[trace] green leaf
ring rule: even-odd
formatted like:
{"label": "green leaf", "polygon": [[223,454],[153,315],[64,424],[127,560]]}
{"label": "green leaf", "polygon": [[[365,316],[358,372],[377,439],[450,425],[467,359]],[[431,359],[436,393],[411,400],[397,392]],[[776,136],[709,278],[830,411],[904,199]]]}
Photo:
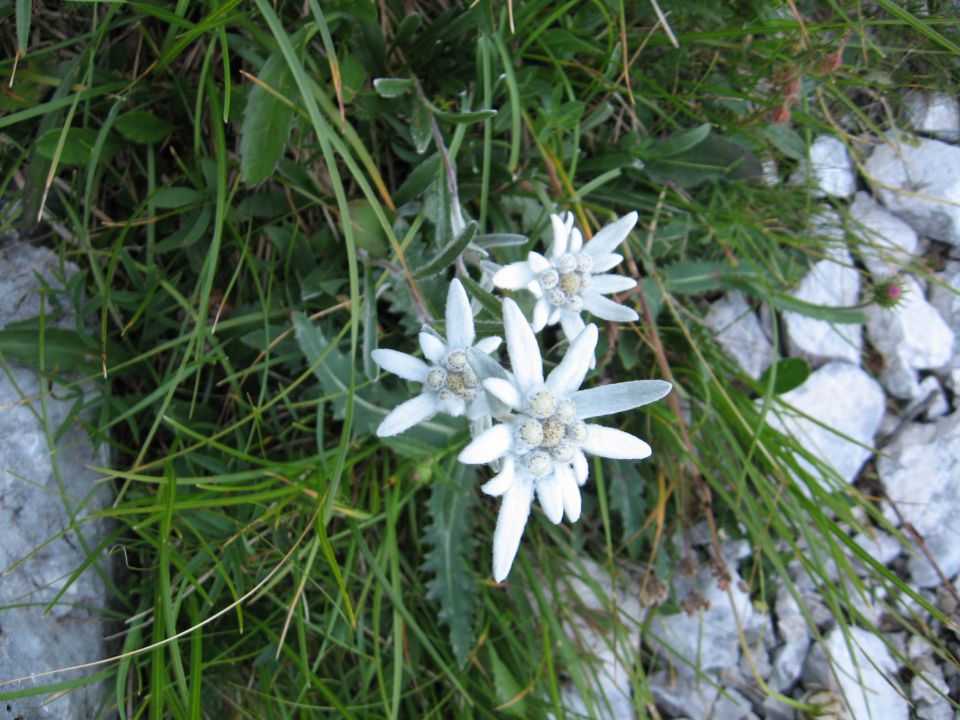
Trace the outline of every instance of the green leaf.
{"label": "green leaf", "polygon": [[440,609],[438,615],[440,622],[449,627],[451,648],[459,665],[463,667],[475,642],[473,629],[476,606],[476,582],[468,568],[472,566],[475,544],[472,538],[472,514],[473,494],[468,490],[467,481],[473,479],[474,471],[459,463],[452,461],[446,473],[438,466],[434,478],[428,507],[431,523],[425,530],[424,544],[431,547],[427,551],[423,569],[434,576],[427,583],[426,599],[438,602]]}
{"label": "green leaf", "polygon": [[33,0],[17,0],[16,5],[16,27],[17,49],[20,55],[26,55],[29,41]]}
{"label": "green leaf", "polygon": [[395,98],[403,95],[413,88],[413,80],[409,78],[376,78],[373,82],[374,89],[381,97],[388,98]]}
{"label": "green leaf", "polygon": [[782,153],[786,156],[795,160],[799,160],[807,156],[807,147],[801,136],[793,129],[785,125],[769,125],[764,129],[763,133],[768,140]]}
{"label": "green leaf", "polygon": [[121,136],[132,142],[143,144],[147,144],[159,141],[171,133],[174,128],[171,124],[148,111],[134,111],[123,115],[117,118],[114,127]]}
{"label": "green leaf", "polygon": [[758,178],[762,173],[762,166],[752,150],[739,142],[728,138],[711,135],[691,149],[666,157],[656,154],[645,162],[644,171],[659,183],[672,182],[684,188],[692,188],[711,180]]}
{"label": "green leaf", "polygon": [[865,313],[855,308],[816,305],[785,294],[774,294],[770,299],[771,305],[778,310],[791,311],[806,316],[837,324],[865,324],[867,320]]}
{"label": "green leaf", "polygon": [[395,202],[399,207],[418,197],[429,188],[430,184],[437,178],[441,171],[441,163],[439,154],[435,153],[425,159],[409,174],[394,195]]}
{"label": "green leaf", "polygon": [[490,292],[486,290],[478,283],[468,276],[461,276],[461,280],[472,298],[477,300],[494,318],[501,318],[502,314],[502,305],[500,300]]}
{"label": "green leaf", "polygon": [[523,245],[527,243],[529,239],[526,235],[511,233],[493,233],[489,234],[478,235],[474,240],[474,244],[482,248],[502,247]]}
{"label": "green leaf", "polygon": [[436,274],[453,263],[477,234],[478,226],[476,222],[471,221],[458,236],[450,242],[429,262],[414,273],[414,277],[420,278]]}
{"label": "green leaf", "polygon": [[430,113],[430,109],[422,102],[414,100],[411,121],[411,134],[413,138],[417,153],[422,154],[428,149],[432,140],[432,133]]}
{"label": "green leaf", "polygon": [[178,186],[163,188],[155,193],[152,199],[152,203],[156,208],[165,209],[174,209],[194,204],[202,200],[204,196],[201,192],[193,188]]}
{"label": "green leaf", "polygon": [[[91,158],[97,135],[97,131],[91,128],[69,128],[59,161],[63,165],[84,165]],[[54,129],[45,133],[37,140],[36,149],[41,156],[48,160],[53,160],[62,129]]]}
{"label": "green leaf", "polygon": [[668,290],[675,293],[688,294],[693,294],[723,289],[727,287],[724,277],[730,270],[730,266],[722,262],[700,261],[690,261],[671,264],[661,268],[661,278]]}
{"label": "green leaf", "polygon": [[296,84],[281,50],[277,48],[264,64],[258,76],[259,82],[252,87],[246,104],[240,139],[241,175],[247,185],[257,185],[271,174],[281,158],[289,135],[295,108],[285,99],[295,96]]}
{"label": "green leaf", "polygon": [[379,368],[372,358],[372,352],[377,348],[378,336],[377,320],[376,291],[373,275],[369,263],[365,263],[364,268],[363,284],[364,290],[363,343],[362,349],[363,353],[363,365],[364,373],[370,381],[375,382],[379,377]]}
{"label": "green leaf", "polygon": [[510,716],[524,718],[529,717],[524,697],[526,693],[523,686],[514,676],[506,665],[498,656],[492,643],[486,643],[493,675],[496,697],[499,706],[493,710]]}
{"label": "green leaf", "polygon": [[[44,354],[44,369],[56,372],[72,371],[99,375],[102,371],[101,346],[94,338],[85,333],[57,328],[45,328],[42,337],[36,328],[7,328],[0,331],[0,355],[18,360],[36,368],[40,366],[39,359],[40,343],[42,338]],[[108,369],[129,360],[129,353],[121,346],[111,342],[106,345]]]}
{"label": "green leaf", "polygon": [[463,112],[451,112],[439,110],[434,110],[435,117],[441,121],[452,124],[470,124],[484,121],[497,115],[497,111],[492,109]]}
{"label": "green leaf", "polygon": [[773,392],[777,394],[787,393],[803,384],[811,373],[810,365],[804,358],[792,357],[779,360],[766,370],[758,382],[761,387],[766,388],[770,383],[771,375],[775,373]]}
{"label": "green leaf", "polygon": [[691,150],[704,141],[711,132],[711,126],[705,123],[695,128],[677,133],[668,138],[654,142],[650,148],[650,156],[654,158],[668,158],[676,156]]}
{"label": "green leaf", "polygon": [[647,518],[648,508],[644,495],[645,482],[635,466],[625,463],[611,464],[610,488],[611,504],[621,516],[621,532],[620,541],[628,550],[633,557],[640,548],[641,533]]}

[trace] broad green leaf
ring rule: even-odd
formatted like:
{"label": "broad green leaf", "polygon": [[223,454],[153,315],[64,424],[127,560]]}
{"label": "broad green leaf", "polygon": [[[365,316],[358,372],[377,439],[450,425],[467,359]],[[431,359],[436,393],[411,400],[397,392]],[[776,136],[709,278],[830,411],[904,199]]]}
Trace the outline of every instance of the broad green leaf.
{"label": "broad green leaf", "polygon": [[[97,130],[90,128],[70,128],[58,162],[63,165],[83,165],[87,163],[92,155],[97,136]],[[62,130],[56,129],[45,133],[37,140],[36,149],[41,156],[48,160],[53,160]]]}
{"label": "broad green leaf", "polygon": [[705,123],[695,128],[677,133],[668,138],[654,142],[649,150],[651,158],[670,158],[686,152],[694,148],[706,139],[711,131],[711,126]]}
{"label": "broad green leaf", "polygon": [[768,125],[763,132],[764,136],[782,153],[786,156],[795,160],[799,160],[807,156],[807,147],[801,136],[793,129],[786,125]]}
{"label": "broad green leaf", "polygon": [[136,143],[146,144],[160,141],[172,132],[173,128],[171,124],[148,111],[134,111],[118,117],[114,126],[118,133],[126,139]]}
{"label": "broad green leaf", "polygon": [[644,171],[658,182],[673,182],[684,188],[692,188],[711,180],[756,178],[762,174],[762,166],[752,150],[737,141],[714,135],[710,135],[695,147],[669,157],[663,157],[658,154],[649,158],[645,163]]}
{"label": "broad green leaf", "polygon": [[373,82],[374,89],[381,97],[388,98],[394,98],[403,95],[413,88],[414,82],[411,78],[376,78]]}
{"label": "broad green leaf", "polygon": [[790,391],[803,384],[809,376],[811,371],[810,365],[805,359],[796,357],[782,359],[778,361],[764,372],[758,383],[763,389],[769,385],[771,375],[775,373],[773,392],[777,394],[782,394]]}
{"label": "broad green leaf", "polygon": [[204,196],[200,191],[193,188],[177,186],[162,188],[155,193],[152,199],[152,203],[156,208],[165,209],[174,209],[194,204],[201,201]]}
{"label": "broad green leaf", "polygon": [[476,222],[471,221],[458,236],[451,241],[429,262],[414,273],[414,277],[424,277],[436,274],[453,263],[477,234],[478,226]]}
{"label": "broad green leaf", "polygon": [[[89,335],[75,331],[57,328],[45,328],[42,337],[36,328],[7,328],[0,331],[0,355],[19,360],[35,368],[39,368],[41,339],[43,343],[44,369],[56,372],[75,371],[87,374],[100,374],[102,370],[101,349],[99,342]],[[121,346],[109,341],[106,347],[108,372],[110,368],[129,360],[129,353]]]}
{"label": "broad green leaf", "polygon": [[422,155],[428,149],[432,140],[432,131],[430,114],[430,110],[425,103],[415,100],[413,105],[410,129],[417,153]]}
{"label": "broad green leaf", "polygon": [[422,569],[434,576],[427,583],[427,599],[437,602],[440,607],[438,615],[440,622],[449,628],[451,646],[458,664],[463,667],[475,642],[473,629],[476,604],[476,581],[469,569],[473,564],[475,543],[472,537],[472,516],[470,511],[474,495],[467,489],[468,482],[474,479],[475,470],[453,461],[445,468],[436,467],[428,508],[431,521],[425,532],[424,544],[430,546]]}
{"label": "broad green leaf", "polygon": [[288,100],[296,95],[296,84],[281,50],[276,49],[264,64],[258,76],[258,83],[253,86],[248,97],[241,128],[240,149],[242,178],[247,185],[257,185],[271,174],[283,155],[292,124],[294,109]]}

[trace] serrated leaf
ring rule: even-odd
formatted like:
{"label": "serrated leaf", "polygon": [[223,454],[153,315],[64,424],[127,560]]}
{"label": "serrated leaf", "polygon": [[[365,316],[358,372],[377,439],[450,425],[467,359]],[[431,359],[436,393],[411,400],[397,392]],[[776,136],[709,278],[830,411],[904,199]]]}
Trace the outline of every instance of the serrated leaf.
{"label": "serrated leaf", "polygon": [[645,484],[635,467],[625,463],[617,463],[613,468],[610,479],[611,506],[620,514],[622,531],[620,541],[632,556],[639,547],[638,541],[647,518],[648,509],[644,493]]}
{"label": "serrated leaf", "polygon": [[427,598],[440,604],[439,621],[449,628],[451,647],[459,665],[463,667],[474,644],[473,622],[476,605],[476,583],[468,568],[472,566],[474,543],[471,536],[472,526],[471,507],[473,503],[473,496],[466,487],[467,479],[472,478],[474,470],[454,461],[445,472],[437,467],[428,507],[431,523],[425,530],[424,543],[432,547],[427,551],[423,569],[434,576],[427,583]]}
{"label": "serrated leaf", "polygon": [[805,359],[797,357],[780,359],[765,371],[758,382],[761,387],[766,388],[770,382],[771,375],[775,372],[773,391],[776,395],[786,393],[802,385],[810,375],[811,369],[809,364]]}
{"label": "serrated leaf", "polygon": [[430,110],[423,102],[415,101],[413,107],[410,130],[418,154],[424,154],[429,147],[432,140],[432,131],[430,117]]}
{"label": "serrated leaf", "polygon": [[477,222],[471,221],[460,234],[444,247],[432,260],[415,272],[414,276],[418,278],[433,275],[452,264],[477,234],[478,226]]}
{"label": "serrated leaf", "polygon": [[408,92],[413,86],[413,80],[409,78],[376,78],[373,82],[374,89],[381,97],[388,98],[393,98],[401,96]]}
{"label": "serrated leaf", "polygon": [[[303,312],[293,312],[292,317],[297,342],[333,408],[335,419],[344,419],[349,389],[348,383],[351,373],[351,364],[349,355],[341,352],[327,340],[319,328]],[[387,411],[377,407],[356,395],[354,405],[354,425],[357,429],[369,432],[385,416]]]}
{"label": "serrated leaf", "polygon": [[277,48],[264,64],[258,76],[258,81],[250,91],[244,113],[240,139],[241,175],[247,185],[257,185],[271,174],[281,158],[286,145],[293,119],[294,109],[285,99],[293,96],[296,90],[296,84],[281,50]]}
{"label": "serrated leaf", "polygon": [[[98,132],[91,128],[70,128],[63,146],[59,160],[60,165],[84,165],[91,157]],[[53,160],[62,130],[54,129],[43,134],[36,142],[36,148],[40,156],[48,160]]]}
{"label": "serrated leaf", "polygon": [[117,118],[114,127],[119,134],[126,139],[136,143],[147,144],[160,141],[172,132],[173,128],[171,124],[148,111],[134,111],[123,115]]}

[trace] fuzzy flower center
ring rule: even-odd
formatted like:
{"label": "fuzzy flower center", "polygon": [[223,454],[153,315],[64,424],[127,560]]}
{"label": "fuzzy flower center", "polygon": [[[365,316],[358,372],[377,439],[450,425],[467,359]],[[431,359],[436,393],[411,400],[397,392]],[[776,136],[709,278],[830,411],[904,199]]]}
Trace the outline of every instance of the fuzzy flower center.
{"label": "fuzzy flower center", "polygon": [[552,470],[554,462],[567,463],[572,461],[579,447],[586,439],[586,427],[584,423],[576,420],[576,406],[569,398],[558,398],[545,389],[531,394],[522,412],[526,416],[516,426],[516,450],[518,459],[532,477],[537,478],[544,476]]}
{"label": "fuzzy flower center", "polygon": [[567,253],[551,262],[552,267],[539,274],[538,280],[545,293],[545,297],[551,305],[574,312],[580,312],[583,306],[582,291],[590,284],[590,272],[592,268],[592,258],[584,253],[576,255]]}
{"label": "fuzzy flower center", "polygon": [[437,397],[442,400],[455,398],[459,398],[469,405],[476,399],[480,380],[470,366],[465,352],[457,350],[449,353],[443,366],[434,366],[430,368],[426,376],[425,387],[437,393]]}

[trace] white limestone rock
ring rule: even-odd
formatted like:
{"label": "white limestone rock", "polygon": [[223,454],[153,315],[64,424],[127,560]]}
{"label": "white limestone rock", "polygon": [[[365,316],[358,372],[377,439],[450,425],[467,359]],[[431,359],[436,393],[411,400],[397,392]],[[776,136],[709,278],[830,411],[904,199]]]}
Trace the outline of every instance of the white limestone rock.
{"label": "white limestone rock", "polygon": [[859,254],[875,281],[894,276],[911,262],[918,245],[917,234],[911,226],[876,203],[870,195],[859,191],[849,209],[852,234],[860,240]]}
{"label": "white limestone rock", "polygon": [[782,643],[773,653],[773,669],[769,683],[771,688],[779,692],[784,692],[790,689],[800,677],[803,665],[811,643],[811,638],[807,623],[796,600],[782,585],[777,592],[775,608],[777,617],[776,626]]}
{"label": "white limestone rock", "polygon": [[[954,413],[931,424],[912,423],[886,448],[878,463],[878,473],[886,493],[897,506],[904,521],[911,524],[924,540],[927,549],[948,578],[960,572],[960,500],[960,411]],[[914,583],[923,588],[935,587],[941,582],[939,576],[918,548],[909,558],[908,565]]]}
{"label": "white limestone rock", "polygon": [[[862,346],[862,327],[855,324],[837,324],[789,311],[783,313],[789,347],[792,354],[805,356],[814,360],[844,360],[859,365]],[[833,250],[828,258],[817,262],[792,294],[797,299],[814,305],[832,307],[852,306],[858,301],[860,286],[859,274],[853,266],[852,258],[847,250]]]}
{"label": "white limestone rock", "polygon": [[771,363],[772,345],[760,326],[760,321],[749,305],[742,293],[732,291],[712,304],[705,318],[705,323],[715,333],[717,342],[726,353],[737,362],[744,371],[754,379],[758,379]]}
{"label": "white limestone rock", "polygon": [[[740,650],[736,618],[744,628],[748,643],[758,638],[762,618],[757,617],[749,594],[740,589],[740,577],[731,566],[726,571],[731,575],[729,593],[720,587],[711,568],[702,568],[694,577],[676,576],[672,582],[679,598],[685,597],[691,591],[698,591],[710,604],[709,609],[690,615],[684,612],[672,615],[659,614],[651,621],[649,630],[643,640],[656,650],[661,650],[663,657],[673,663],[678,674],[695,675],[696,670],[721,672],[737,666]],[[676,655],[686,661],[681,662],[674,659]]]}
{"label": "white limestone rock", "polygon": [[960,109],[956,98],[946,93],[939,92],[913,91],[904,96],[904,108],[906,112],[908,123],[914,131],[930,135],[940,140],[951,142],[960,141]]}
{"label": "white limestone rock", "polygon": [[[10,361],[8,371],[0,371],[0,597],[0,681],[101,659],[108,656],[104,635],[109,634],[104,615],[95,611],[108,603],[104,580],[93,566],[66,585],[73,572],[83,565],[86,555],[82,542],[95,549],[108,530],[104,522],[87,518],[107,503],[107,487],[97,485],[98,475],[88,467],[100,463],[83,428],[75,423],[74,406],[90,388],[47,388],[47,420],[54,434],[72,418],[53,449],[48,445],[40,402],[41,385],[35,371]],[[41,299],[37,273],[51,289],[63,287],[58,257],[44,249],[17,243],[0,247],[0,327],[29,320],[40,311]],[[52,698],[40,696],[7,700],[1,705],[11,717],[84,719],[94,717],[103,685],[92,685]],[[60,320],[50,317],[49,326],[68,327],[76,321],[69,308],[55,292],[46,294],[47,313],[60,312]],[[49,683],[45,677],[5,686],[7,692]],[[46,616],[43,607],[65,588],[65,594]],[[59,682],[84,676],[82,671],[58,675]],[[71,524],[70,513],[75,513],[78,527],[57,536]],[[110,574],[110,561],[97,561],[103,573]],[[68,275],[76,273],[76,266],[61,268]]]}
{"label": "white limestone rock", "polygon": [[813,185],[815,195],[847,198],[856,191],[856,177],[852,161],[843,142],[832,135],[820,135],[809,148],[808,157],[801,162],[796,172],[791,179],[792,184],[803,184],[808,183]]}
{"label": "white limestone rock", "polygon": [[[767,417],[771,426],[786,434],[792,435],[811,453],[831,466],[845,483],[853,482],[865,462],[872,454],[871,450],[885,409],[885,397],[880,385],[859,367],[844,362],[831,362],[813,372],[803,384],[780,397],[784,405],[778,405]],[[798,463],[816,477],[821,474],[804,458],[798,458]],[[788,405],[813,419],[797,416],[785,408]]]}
{"label": "white limestone rock", "polygon": [[[579,650],[579,656],[587,660],[580,666],[590,685],[589,703],[572,683],[562,689],[563,704],[568,711],[586,716],[612,720],[634,716],[630,678],[640,649],[640,629],[645,615],[639,601],[641,587],[627,575],[618,576],[616,588],[611,582],[610,572],[585,557],[577,565],[571,564],[560,589],[562,596],[556,602],[573,610],[563,625],[564,631]],[[610,614],[615,608],[617,616],[608,623],[596,622],[596,618]]]}
{"label": "white limestone rock", "polygon": [[701,678],[685,674],[678,674],[672,677],[665,671],[659,671],[649,676],[648,680],[650,689],[655,701],[659,707],[674,716],[684,714],[690,717],[714,720],[745,720],[751,712],[751,704],[741,693],[730,687],[723,688],[715,677]]}
{"label": "white limestone rock", "polygon": [[865,171],[875,187],[878,196],[885,207],[908,222],[919,234],[955,245],[960,245],[960,149],[939,141],[906,136],[902,140],[894,133],[888,133],[885,143],[876,148],[865,163]]}
{"label": "white limestone rock", "polygon": [[884,356],[887,368],[882,376],[888,391],[896,397],[903,399],[916,399],[921,391],[915,371],[941,368],[951,360],[955,335],[934,307],[925,299],[923,289],[913,277],[906,275],[902,277],[904,291],[903,300],[894,308],[883,308],[874,304],[867,308],[867,335],[873,346]]}
{"label": "white limestone rock", "polygon": [[896,682],[897,665],[882,640],[871,633],[858,627],[849,627],[850,648],[841,627],[828,632],[822,644],[815,644],[805,664],[804,683],[809,689],[816,686],[827,687],[837,692],[852,719],[893,720],[909,720],[909,704],[900,690],[891,684]]}
{"label": "white limestone rock", "polygon": [[942,669],[933,659],[932,655],[926,655],[917,661],[917,668],[921,674],[915,675],[910,681],[910,697],[916,707],[916,715],[919,720],[957,720],[950,703],[945,696],[949,697],[950,691]]}

